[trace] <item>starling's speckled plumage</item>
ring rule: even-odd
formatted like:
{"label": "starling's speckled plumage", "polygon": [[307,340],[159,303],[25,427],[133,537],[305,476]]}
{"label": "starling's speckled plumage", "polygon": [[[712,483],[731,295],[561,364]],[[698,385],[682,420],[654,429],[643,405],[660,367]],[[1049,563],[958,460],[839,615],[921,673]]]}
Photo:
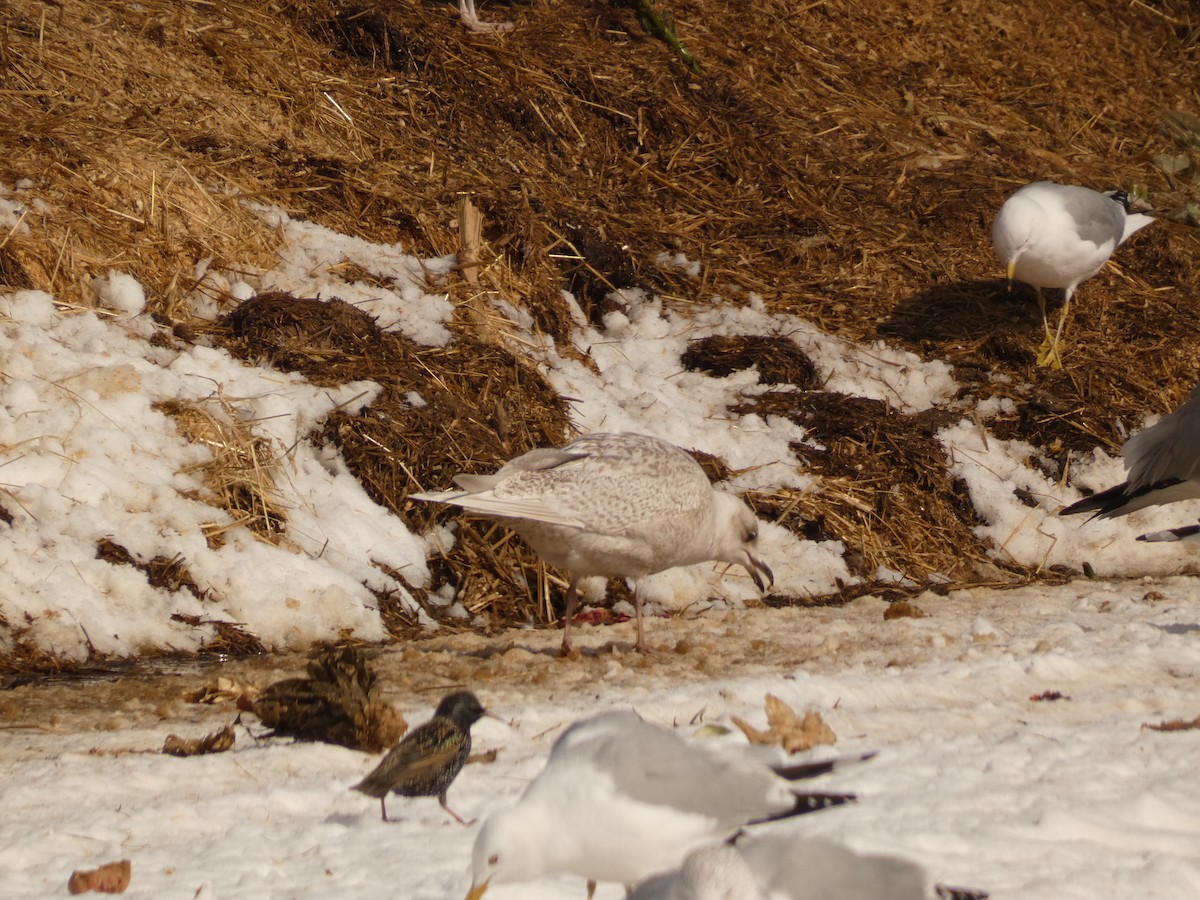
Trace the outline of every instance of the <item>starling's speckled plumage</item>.
{"label": "starling's speckled plumage", "polygon": [[368,752],[377,752],[393,745],[408,727],[401,714],[382,698],[375,673],[369,667],[366,655],[362,649],[354,646],[323,646],[315,649],[307,667],[308,677],[284,679],[267,687],[253,703],[253,710],[274,735],[332,743]]}
{"label": "starling's speckled plumage", "polygon": [[386,797],[389,792],[409,797],[424,796],[437,796],[441,806],[461,824],[469,824],[447,806],[447,790],[466,762],[471,748],[470,727],[487,712],[472,693],[463,691],[450,694],[441,700],[432,719],[413,730],[383,758],[377,767],[352,789],[380,799],[383,819],[387,822]]}

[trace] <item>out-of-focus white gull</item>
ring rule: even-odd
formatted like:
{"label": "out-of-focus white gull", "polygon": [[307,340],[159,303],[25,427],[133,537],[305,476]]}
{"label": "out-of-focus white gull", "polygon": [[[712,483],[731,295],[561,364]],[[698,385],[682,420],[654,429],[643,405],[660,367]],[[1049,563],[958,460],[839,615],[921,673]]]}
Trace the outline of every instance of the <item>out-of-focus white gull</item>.
{"label": "out-of-focus white gull", "polygon": [[589,880],[589,895],[596,881],[615,881],[629,886],[653,874],[677,867],[690,850],[727,836],[743,826],[787,818],[850,802],[854,795],[805,793],[794,790],[790,782],[825,774],[840,764],[836,761],[773,768],[745,757],[726,756],[692,745],[668,729],[646,722],[631,711],[609,712],[575,723],[558,738],[541,773],[532,781],[514,806],[494,813],[482,827],[473,846],[471,900],[477,900],[495,883],[526,881],[551,873],[570,872]]}
{"label": "out-of-focus white gull", "polygon": [[460,19],[470,30],[483,33],[512,30],[515,26],[510,22],[491,23],[480,20],[476,12],[474,0],[458,0]]}
{"label": "out-of-focus white gull", "polygon": [[[1061,511],[1061,516],[1091,512],[1094,518],[1114,518],[1149,506],[1200,498],[1200,383],[1180,407],[1151,426],[1129,438],[1121,450],[1128,477],[1125,482],[1072,504]],[[1197,525],[1141,535],[1142,540],[1178,540],[1200,534]]]}
{"label": "out-of-focus white gull", "polygon": [[[924,870],[914,863],[892,856],[859,854],[828,839],[804,836],[789,832],[739,837],[690,852],[678,870],[655,876],[638,885],[627,900],[926,900],[930,895]],[[938,885],[935,896],[960,900],[986,898],[984,892]]]}
{"label": "out-of-focus white gull", "polygon": [[[571,652],[570,625],[578,604],[577,583],[583,576],[641,578],[670,568],[714,560],[743,566],[761,592],[774,581],[772,571],[755,554],[759,523],[749,508],[737,497],[713,488],[699,464],[684,450],[660,439],[632,433],[598,433],[578,438],[560,449],[538,448],[512,460],[492,475],[457,475],[454,480],[463,490],[409,494],[411,498],[457,505],[469,511],[503,520],[547,562],[571,573],[567,594],[562,652]],[[637,632],[637,650],[646,651],[640,592],[636,582],[633,590]]]}
{"label": "out-of-focus white gull", "polygon": [[[1138,230],[1155,221],[1151,216],[1129,211],[1129,196],[1123,191],[1101,193],[1084,187],[1036,181],[1019,189],[1004,202],[993,224],[992,235],[996,252],[1006,267],[1010,283],[1014,278],[1035,287],[1043,318],[1045,338],[1038,356],[1038,364],[1062,369],[1062,362],[1058,345],[1068,313],[1071,299],[1078,285],[1099,272],[1117,247]],[[1043,288],[1060,288],[1064,290],[1064,303],[1056,329],[1052,334],[1046,315]]]}

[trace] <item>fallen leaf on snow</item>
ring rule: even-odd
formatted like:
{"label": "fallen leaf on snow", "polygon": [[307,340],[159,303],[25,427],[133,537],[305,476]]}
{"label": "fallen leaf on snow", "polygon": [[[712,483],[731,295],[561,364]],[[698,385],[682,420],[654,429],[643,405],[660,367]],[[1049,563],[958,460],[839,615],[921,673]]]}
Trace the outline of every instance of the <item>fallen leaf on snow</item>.
{"label": "fallen leaf on snow", "polygon": [[1066,700],[1071,700],[1070,696],[1062,694],[1061,692],[1054,690],[1048,690],[1038,694],[1030,696],[1030,700],[1036,702]]}
{"label": "fallen leaf on snow", "polygon": [[223,752],[233,747],[235,740],[234,728],[230,725],[197,739],[186,739],[173,734],[169,735],[164,742],[162,753],[183,757]]}
{"label": "fallen leaf on snow", "polygon": [[773,695],[767,694],[765,700],[768,727],[765,731],[757,729],[736,716],[731,716],[731,720],[746,736],[750,743],[781,746],[789,754],[803,751],[819,745],[836,743],[836,735],[817,712],[808,712],[801,718],[785,703]]}
{"label": "fallen leaf on snow", "polygon": [[1195,730],[1200,729],[1200,717],[1189,721],[1180,719],[1164,721],[1157,724],[1144,723],[1141,728],[1156,731],[1172,731]]}
{"label": "fallen leaf on snow", "polygon": [[896,601],[889,603],[884,612],[883,616],[885,620],[893,620],[899,618],[924,618],[927,614],[919,607],[906,601]]}
{"label": "fallen leaf on snow", "polygon": [[574,616],[573,622],[593,625],[622,623],[630,620],[630,616],[603,608],[597,608]]}
{"label": "fallen leaf on snow", "polygon": [[218,676],[212,681],[193,691],[183,693],[184,700],[191,703],[214,704],[233,701],[238,704],[240,708],[247,708],[241,705],[258,694],[256,689],[224,676]]}
{"label": "fallen leaf on snow", "polygon": [[68,890],[73,895],[91,891],[112,894],[123,893],[129,885],[131,877],[131,861],[127,859],[118,862],[110,863],[93,870],[77,870],[71,873],[68,883]]}

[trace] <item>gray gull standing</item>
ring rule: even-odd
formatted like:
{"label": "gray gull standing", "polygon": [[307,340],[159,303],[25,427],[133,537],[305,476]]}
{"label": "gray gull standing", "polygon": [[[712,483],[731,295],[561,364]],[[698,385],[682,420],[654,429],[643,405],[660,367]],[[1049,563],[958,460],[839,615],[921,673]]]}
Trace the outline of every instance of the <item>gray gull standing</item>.
{"label": "gray gull standing", "polygon": [[493,883],[526,881],[557,872],[573,873],[589,880],[589,898],[596,882],[611,881],[630,886],[651,875],[677,867],[690,850],[729,836],[743,826],[785,819],[854,801],[853,794],[813,794],[794,791],[791,782],[824,774],[839,766],[839,760],[773,768],[744,756],[721,754],[690,744],[671,730],[646,722],[630,710],[600,714],[573,724],[555,742],[544,769],[528,786],[515,805],[492,814],[477,833],[472,856],[472,885],[466,900],[479,900]]}
{"label": "gray gull standing", "polygon": [[[1200,383],[1180,407],[1151,426],[1129,438],[1121,450],[1128,476],[1125,482],[1077,502],[1061,510],[1060,515],[1070,515],[1087,512],[1093,513],[1092,518],[1114,518],[1150,506],[1200,498]],[[1200,526],[1187,526],[1143,535],[1138,539],[1152,541],[1168,541],[1194,537],[1200,534]]]}
{"label": "gray gull standing", "polygon": [[562,649],[564,655],[571,651],[570,626],[578,604],[577,584],[582,577],[601,576],[636,579],[633,593],[637,632],[636,650],[645,652],[641,598],[637,579],[675,567],[715,560],[743,566],[760,591],[774,582],[772,571],[755,554],[759,523],[750,509],[737,497],[714,488],[698,463],[683,449],[657,438],[631,433],[598,433],[578,438],[560,449],[538,448],[513,459],[492,475],[457,475],[454,480],[462,490],[408,495],[415,499],[452,504],[482,515],[503,520],[548,563],[569,572]]}
{"label": "gray gull standing", "polygon": [[[1137,231],[1156,220],[1151,216],[1129,212],[1129,196],[1123,191],[1101,193],[1087,188],[1042,181],[1026,185],[1007,198],[993,223],[992,236],[996,252],[1006,267],[1008,280],[1019,280],[1035,287],[1043,318],[1045,339],[1039,351],[1038,365],[1062,369],[1059,342],[1068,313],[1071,299],[1078,285],[1099,272],[1117,247]],[[1056,329],[1052,334],[1046,315],[1043,288],[1060,288],[1064,290],[1064,303]]]}

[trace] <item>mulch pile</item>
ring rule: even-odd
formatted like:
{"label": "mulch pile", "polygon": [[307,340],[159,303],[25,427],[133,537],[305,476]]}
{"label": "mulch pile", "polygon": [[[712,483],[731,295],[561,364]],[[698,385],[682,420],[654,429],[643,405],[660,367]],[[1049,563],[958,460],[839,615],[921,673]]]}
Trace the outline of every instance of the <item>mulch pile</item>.
{"label": "mulch pile", "polygon": [[[1200,109],[1179,108],[1196,82],[1200,15],[1190,0],[983,3],[657,0],[698,69],[645,29],[635,0],[542,0],[483,3],[483,18],[517,22],[505,35],[473,35],[458,23],[453,4],[416,0],[187,4],[164,0],[12,0],[0,9],[0,185],[27,187],[29,233],[0,236],[0,288],[40,288],[80,308],[95,304],[90,278],[119,267],[146,285],[150,310],[173,340],[205,339],[324,384],[367,378],[385,386],[381,399],[361,415],[334,414],[320,438],[336,444],[373,497],[420,528],[439,511],[405,501],[410,490],[446,488],[453,472],[484,470],[524,450],[569,436],[568,410],[507,336],[493,299],[517,305],[567,353],[572,322],[560,292],[570,290],[594,323],[614,306],[613,288],[643,286],[677,309],[719,293],[731,304],[757,292],[771,310],[791,312],[852,341],[879,339],[952,364],[965,395],[1011,397],[1015,411],[990,423],[995,433],[1036,444],[1053,469],[1100,444],[1114,452],[1126,427],[1182,401],[1200,369],[1199,239]],[[827,450],[804,458],[823,478],[821,495],[752,496],[756,507],[804,535],[845,541],[857,575],[886,566],[918,577],[940,571],[955,585],[1058,576],[988,561],[962,487],[949,479],[935,436],[942,414],[903,415],[877,402],[825,393],[804,355],[766,335],[697,342],[684,364],[715,374],[757,364],[763,380],[791,386],[746,401],[748,410],[787,416],[811,429]],[[199,270],[252,271],[274,264],[278,235],[243,202],[250,199],[370,241],[399,242],[418,258],[456,252],[464,200],[482,213],[481,264],[444,285],[459,309],[450,346],[433,351],[379,330],[369,316],[343,303],[271,294],[240,305]],[[1017,185],[1039,178],[1144,191],[1171,219],[1141,233],[1077,294],[1065,372],[1034,366],[1042,325],[1030,290],[1006,291],[987,236],[994,210]],[[471,521],[436,577],[455,581],[468,608],[498,623],[551,619],[551,575],[502,529]],[[192,318],[186,296],[206,291],[226,312],[217,323]],[[679,252],[702,265],[699,282],[656,260]],[[414,622],[382,597],[392,633],[409,634]]]}

